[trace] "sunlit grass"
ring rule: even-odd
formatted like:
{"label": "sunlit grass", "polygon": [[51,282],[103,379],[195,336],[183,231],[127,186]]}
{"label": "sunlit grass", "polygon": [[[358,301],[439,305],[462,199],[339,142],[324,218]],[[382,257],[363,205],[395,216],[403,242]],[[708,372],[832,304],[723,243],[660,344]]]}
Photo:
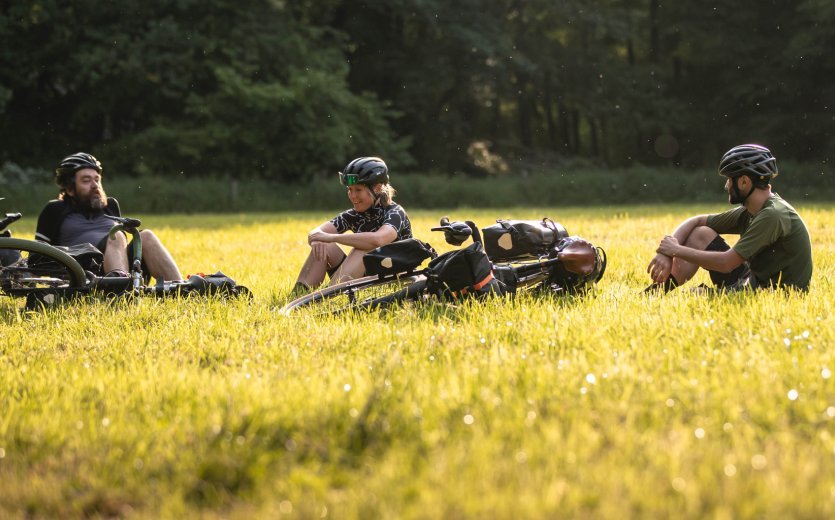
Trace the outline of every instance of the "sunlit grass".
{"label": "sunlit grass", "polygon": [[[807,295],[775,293],[706,297],[680,291],[664,296],[643,296],[646,265],[659,238],[695,209],[678,206],[603,209],[520,209],[497,212],[458,210],[449,215],[487,225],[496,217],[535,218],[548,215],[609,252],[609,269],[596,291],[582,299],[522,298],[419,306],[336,317],[278,315],[305,254],[305,234],[327,214],[145,217],[144,221],[169,245],[184,273],[222,271],[254,290],[255,301],[173,300],[77,304],[44,313],[24,313],[13,299],[0,298],[0,516],[43,517],[95,516],[272,518],[281,516],[354,518],[759,517],[835,517],[835,370],[832,283],[835,254],[835,210],[829,206],[799,207],[813,235],[815,263],[812,291]],[[428,230],[443,212],[411,212],[416,235],[443,250],[451,248]],[[15,227],[18,236],[30,235],[34,223],[30,219]]]}

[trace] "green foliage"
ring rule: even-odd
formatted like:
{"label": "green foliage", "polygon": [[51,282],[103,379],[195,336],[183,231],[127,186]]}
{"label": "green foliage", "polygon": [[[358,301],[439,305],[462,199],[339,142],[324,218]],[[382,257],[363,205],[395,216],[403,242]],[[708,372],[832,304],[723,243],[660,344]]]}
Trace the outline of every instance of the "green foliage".
{"label": "green foliage", "polygon": [[[409,165],[408,140],[394,137],[387,122],[396,115],[371,95],[350,93],[345,80],[348,70],[341,53],[342,38],[332,31],[306,24],[281,4],[261,0],[204,3],[186,0],[174,3],[168,1],[54,4],[15,3],[3,19],[14,45],[4,50],[6,58],[24,55],[33,38],[44,37],[49,45],[8,69],[15,96],[8,104],[3,129],[15,158],[53,148],[54,158],[37,161],[46,167],[66,153],[67,145],[92,150],[112,169],[136,173],[201,175],[206,173],[291,180],[332,170],[353,155],[373,153],[386,156],[394,164]],[[34,104],[56,131],[42,138],[31,133],[15,134],[13,129],[23,123],[26,131],[43,132],[30,110]],[[16,16],[29,16],[30,24],[16,24]],[[0,86],[10,80],[0,76]]]}
{"label": "green foliage", "polygon": [[0,140],[0,161],[46,168],[68,152],[92,151],[111,167],[135,175],[183,173],[189,177],[222,176],[279,180],[324,176],[358,155],[381,155],[394,166],[439,172],[489,173],[473,151],[486,150],[509,161],[547,158],[543,171],[571,157],[608,167],[646,165],[706,167],[733,144],[758,141],[771,147],[779,158],[803,162],[828,160],[834,149],[829,133],[835,90],[827,87],[834,72],[828,60],[835,24],[831,1],[662,2],[658,0],[513,0],[330,0],[326,1],[220,0],[31,1],[9,0],[0,9]]}
{"label": "green foliage", "polygon": [[[476,178],[460,173],[453,175],[406,173],[393,172],[392,180],[398,191],[396,201],[409,210],[435,208],[510,208],[521,204],[558,207],[580,207],[590,204],[655,204],[663,202],[684,202],[724,203],[727,197],[722,187],[723,180],[712,170],[692,170],[638,166],[614,170],[567,164],[563,167],[547,172],[529,171],[513,166],[513,174]],[[309,210],[341,211],[349,206],[344,189],[332,174],[323,179],[305,183],[284,183],[266,179],[192,178],[180,174],[134,178],[110,171],[105,167],[104,186],[108,195],[116,197],[125,213],[182,213],[259,211],[263,212]],[[773,189],[793,203],[832,200],[835,196],[835,185],[832,181],[833,172],[826,165],[781,163],[781,174],[773,183]],[[57,188],[53,183],[32,180],[52,177],[46,171],[27,170],[27,183],[18,184],[15,176],[0,192],[6,199],[0,206],[0,210],[19,211],[32,216],[38,215],[46,202],[57,195]]]}

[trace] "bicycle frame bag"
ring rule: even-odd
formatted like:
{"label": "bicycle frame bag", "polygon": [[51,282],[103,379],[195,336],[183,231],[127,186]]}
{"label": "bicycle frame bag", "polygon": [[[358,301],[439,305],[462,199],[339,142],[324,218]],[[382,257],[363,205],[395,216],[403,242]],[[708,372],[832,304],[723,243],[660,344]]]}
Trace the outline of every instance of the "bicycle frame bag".
{"label": "bicycle frame bag", "polygon": [[545,255],[562,239],[568,237],[568,233],[564,226],[548,218],[544,218],[540,221],[530,220],[497,220],[497,224],[482,229],[485,251],[490,259],[497,262],[532,259]]}
{"label": "bicycle frame bag", "polygon": [[455,298],[469,294],[481,294],[499,290],[499,281],[494,279],[492,264],[484,251],[481,243],[476,242],[463,249],[456,250],[440,255],[429,263],[427,276],[430,292]]}
{"label": "bicycle frame bag", "polygon": [[[96,247],[88,242],[71,246],[52,246],[67,254],[77,261],[85,271],[89,271],[95,273],[99,272],[103,264],[103,253]],[[42,255],[32,254],[29,258],[28,263],[30,267],[47,268],[54,266],[58,267],[56,262]]]}
{"label": "bicycle frame bag", "polygon": [[413,271],[427,258],[435,258],[439,255],[429,244],[418,239],[412,238],[391,243],[372,250],[364,255],[363,260],[366,275],[385,275]]}

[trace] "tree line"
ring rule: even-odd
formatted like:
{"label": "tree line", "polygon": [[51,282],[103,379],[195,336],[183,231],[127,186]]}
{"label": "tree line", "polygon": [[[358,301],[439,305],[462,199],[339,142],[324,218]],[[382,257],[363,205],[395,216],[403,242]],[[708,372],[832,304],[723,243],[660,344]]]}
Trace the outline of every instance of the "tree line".
{"label": "tree line", "polygon": [[28,167],[50,167],[65,154],[86,149],[100,156],[110,171],[138,175],[229,176],[294,182],[331,174],[355,155],[381,155],[397,170],[507,175],[576,163],[612,167],[639,164],[703,166],[715,163],[724,149],[742,142],[763,142],[781,157],[803,162],[827,161],[832,148],[835,63],[827,56],[835,41],[835,3],[825,0],[679,0],[210,0],[7,0],[0,9],[0,161]]}

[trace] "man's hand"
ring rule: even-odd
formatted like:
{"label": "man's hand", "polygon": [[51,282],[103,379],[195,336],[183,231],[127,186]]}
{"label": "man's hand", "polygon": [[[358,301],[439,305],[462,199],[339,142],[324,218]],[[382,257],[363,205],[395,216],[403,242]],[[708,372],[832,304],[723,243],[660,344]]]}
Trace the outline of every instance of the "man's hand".
{"label": "man's hand", "polygon": [[661,241],[659,246],[656,251],[658,253],[672,258],[673,257],[677,256],[680,245],[677,239],[673,236],[667,235]]}
{"label": "man's hand", "polygon": [[669,278],[672,268],[672,257],[659,253],[650,261],[647,270],[654,283],[663,283]]}

